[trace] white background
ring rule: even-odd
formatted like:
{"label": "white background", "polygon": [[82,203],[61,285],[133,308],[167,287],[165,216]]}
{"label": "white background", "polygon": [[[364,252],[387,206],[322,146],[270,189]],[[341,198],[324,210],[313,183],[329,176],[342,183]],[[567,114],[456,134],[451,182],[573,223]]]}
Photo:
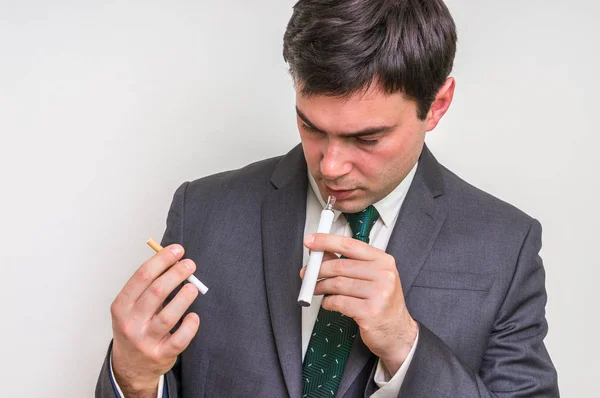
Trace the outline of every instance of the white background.
{"label": "white background", "polygon": [[[0,395],[19,397],[91,397],[111,333],[109,305],[131,273],[153,252],[143,243],[150,236],[160,239],[172,194],[181,182],[286,152],[299,141],[294,120],[294,93],[282,59],[282,37],[294,1],[270,0],[216,2],[200,1],[166,1],[142,2],[0,0],[0,148],[1,196],[0,217],[1,311]],[[428,135],[428,143],[439,160],[466,180],[511,203],[540,220],[544,228],[543,256],[547,272],[549,334],[545,341],[559,373],[560,390],[565,397],[590,396],[600,372],[597,317],[599,265],[596,243],[600,222],[598,207],[599,184],[597,154],[600,143],[594,122],[600,102],[597,1],[466,1],[452,0],[448,2],[459,29],[459,47],[453,75],[458,80],[454,105],[439,127]]]}

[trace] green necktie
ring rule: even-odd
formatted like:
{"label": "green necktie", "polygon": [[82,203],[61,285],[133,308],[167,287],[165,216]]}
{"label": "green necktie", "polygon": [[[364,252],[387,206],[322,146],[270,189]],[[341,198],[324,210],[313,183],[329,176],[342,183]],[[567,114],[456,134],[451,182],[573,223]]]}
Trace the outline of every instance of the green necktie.
{"label": "green necktie", "polygon": [[[349,355],[358,327],[354,320],[337,312],[325,310],[321,307],[318,314],[303,363],[303,398],[318,398],[335,396],[339,386],[347,359]],[[369,234],[379,215],[374,206],[370,206],[358,213],[344,213],[349,224],[354,238],[369,243]]]}

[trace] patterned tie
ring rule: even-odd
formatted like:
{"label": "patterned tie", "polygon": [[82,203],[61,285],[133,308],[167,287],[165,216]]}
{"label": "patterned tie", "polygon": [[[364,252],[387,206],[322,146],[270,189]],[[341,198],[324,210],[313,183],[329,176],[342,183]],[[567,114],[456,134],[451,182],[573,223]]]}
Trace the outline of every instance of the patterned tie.
{"label": "patterned tie", "polygon": [[[335,396],[341,380],[344,368],[352,346],[358,327],[354,320],[337,312],[325,310],[322,306],[319,311],[303,364],[303,398],[322,398]],[[344,213],[349,224],[354,238],[369,243],[369,234],[379,215],[374,206],[370,206],[358,213]]]}

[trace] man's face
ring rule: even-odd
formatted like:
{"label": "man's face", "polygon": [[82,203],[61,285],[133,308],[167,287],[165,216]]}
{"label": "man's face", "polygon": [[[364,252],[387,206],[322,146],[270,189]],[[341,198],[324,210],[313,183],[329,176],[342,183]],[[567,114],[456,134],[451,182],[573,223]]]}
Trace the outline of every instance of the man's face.
{"label": "man's face", "polygon": [[418,120],[416,103],[405,98],[401,93],[387,95],[374,85],[367,92],[356,94],[348,98],[340,98],[322,95],[308,97],[302,96],[300,87],[296,87],[297,121],[305,157],[309,170],[317,183],[322,197],[326,202],[329,195],[337,197],[335,209],[347,212],[357,212],[387,196],[407,175],[419,157],[427,128],[427,121]]}

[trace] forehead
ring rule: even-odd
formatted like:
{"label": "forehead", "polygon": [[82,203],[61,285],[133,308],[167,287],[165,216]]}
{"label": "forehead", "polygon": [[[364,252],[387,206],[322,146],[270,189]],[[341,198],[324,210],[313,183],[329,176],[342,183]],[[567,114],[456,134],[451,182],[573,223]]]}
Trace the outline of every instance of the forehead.
{"label": "forehead", "polygon": [[368,90],[343,97],[324,95],[302,95],[302,86],[296,85],[296,104],[298,108],[312,123],[326,131],[350,131],[375,125],[389,125],[396,124],[402,119],[411,114],[416,116],[416,105],[414,101],[408,99],[400,92],[387,94],[376,85],[372,85]]}

